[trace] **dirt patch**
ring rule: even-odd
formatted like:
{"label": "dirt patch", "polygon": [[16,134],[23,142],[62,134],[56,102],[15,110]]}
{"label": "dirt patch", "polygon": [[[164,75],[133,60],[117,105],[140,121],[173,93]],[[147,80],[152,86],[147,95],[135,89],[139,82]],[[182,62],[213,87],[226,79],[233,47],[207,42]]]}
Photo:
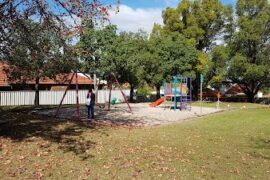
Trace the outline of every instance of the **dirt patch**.
{"label": "dirt patch", "polygon": [[[111,111],[108,111],[107,108],[102,108],[96,107],[95,112],[95,122],[110,124],[120,125],[135,126],[153,126],[178,122],[209,114],[215,113],[221,111],[214,108],[203,108],[200,114],[200,107],[194,107],[189,111],[185,111],[165,109],[162,107],[149,107],[148,104],[142,103],[137,104],[131,104],[132,110],[131,114],[125,104],[118,104],[111,107]],[[68,108],[62,108],[59,114],[59,118],[64,119],[77,120],[76,107],[70,107]],[[53,116],[55,115],[56,109],[48,109],[46,110],[40,110],[34,112],[42,115]],[[87,121],[87,112],[86,107],[81,106],[80,109],[81,120]]]}

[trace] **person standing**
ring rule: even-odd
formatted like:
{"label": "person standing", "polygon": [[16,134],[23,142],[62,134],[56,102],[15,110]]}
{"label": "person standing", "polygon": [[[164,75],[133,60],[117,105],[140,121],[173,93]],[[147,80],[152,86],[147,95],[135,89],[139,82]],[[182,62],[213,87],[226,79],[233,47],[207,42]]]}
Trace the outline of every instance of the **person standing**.
{"label": "person standing", "polygon": [[88,119],[94,119],[94,114],[95,98],[95,93],[91,90],[93,89],[89,89],[89,91],[87,95],[87,102],[86,104],[88,112]]}

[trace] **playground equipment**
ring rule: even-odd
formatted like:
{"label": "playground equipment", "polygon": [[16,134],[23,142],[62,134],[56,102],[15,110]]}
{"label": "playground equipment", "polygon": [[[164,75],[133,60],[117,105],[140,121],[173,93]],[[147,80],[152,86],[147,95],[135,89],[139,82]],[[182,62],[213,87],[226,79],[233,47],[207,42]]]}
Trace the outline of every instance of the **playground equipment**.
{"label": "playground equipment", "polygon": [[108,110],[110,110],[111,102],[114,105],[116,103],[116,99],[111,100],[112,95],[112,91],[113,83],[117,83],[116,84],[121,92],[122,95],[129,109],[130,113],[132,113],[132,110],[126,96],[122,90],[122,89],[114,73],[111,73],[108,78],[109,84],[108,83],[109,87],[109,97]]}
{"label": "playground equipment", "polygon": [[[56,112],[55,117],[58,117],[59,113],[61,107],[63,102],[68,90],[69,90],[69,89],[74,78],[75,76],[76,86],[76,105],[77,111],[76,109],[77,120],[80,120],[80,114],[79,99],[78,90],[79,92],[78,79],[78,72],[74,72],[72,75],[72,76],[66,89],[61,100]],[[89,77],[84,73],[83,73],[87,78],[92,79]]]}
{"label": "playground equipment", "polygon": [[164,98],[160,98],[156,100],[156,101],[149,104],[150,107],[155,107],[163,103],[164,102]]}
{"label": "playground equipment", "polygon": [[[65,91],[57,109],[56,114],[55,112],[55,117],[58,117],[59,113],[61,107],[68,90],[69,90],[72,82],[75,76],[76,86],[76,112],[77,120],[81,120],[80,111],[79,97],[78,92],[79,92],[78,81],[78,72],[74,72]],[[125,99],[126,104],[127,104],[130,111],[132,114],[132,110],[130,106],[124,93],[123,92],[121,87],[114,73],[111,73],[109,76],[109,90],[110,88],[109,95],[109,99],[108,110],[110,110],[111,99],[111,95],[112,87],[113,83],[116,83],[118,86],[124,99]],[[88,75],[82,72],[79,72],[85,75],[88,79],[93,80]],[[115,103],[114,101],[113,103]]]}
{"label": "playground equipment", "polygon": [[[167,101],[169,101],[169,107],[175,109],[173,110],[180,109],[181,111],[186,110],[191,110],[192,106],[192,79],[188,77],[181,77],[173,76],[173,80],[170,81],[170,83],[167,83],[165,79],[163,83],[164,91],[164,109],[168,108],[167,107]],[[179,101],[179,105],[178,107],[178,103]]]}

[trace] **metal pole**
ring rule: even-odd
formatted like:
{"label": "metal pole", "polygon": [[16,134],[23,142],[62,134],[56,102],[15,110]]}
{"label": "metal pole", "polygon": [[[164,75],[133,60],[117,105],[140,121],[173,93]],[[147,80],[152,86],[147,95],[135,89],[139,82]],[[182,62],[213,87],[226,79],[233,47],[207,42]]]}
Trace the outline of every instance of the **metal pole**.
{"label": "metal pole", "polygon": [[109,99],[108,110],[110,111],[111,98],[112,84],[112,79],[110,74],[110,78],[109,81],[110,79],[109,86]]}
{"label": "metal pole", "polygon": [[80,110],[79,103],[79,99],[78,88],[79,90],[78,83],[78,74],[76,71],[76,97],[77,111],[77,120],[80,120]]}
{"label": "metal pole", "polygon": [[177,94],[177,83],[178,85],[177,81],[177,77],[175,75],[174,78],[174,110],[176,110],[177,106],[176,96]]}
{"label": "metal pole", "polygon": [[200,114],[202,114],[202,84],[203,84],[201,80],[200,85]]}
{"label": "metal pole", "polygon": [[217,94],[217,109],[219,109],[220,102],[220,98],[221,96],[219,91]]}
{"label": "metal pole", "polygon": [[166,98],[167,100],[166,95],[166,89],[167,89],[166,85],[166,81],[164,78],[163,83],[164,88],[163,86],[164,90],[164,111],[166,108]]}
{"label": "metal pole", "polygon": [[185,106],[185,110],[187,110],[188,106],[188,79],[186,76],[185,81],[186,79],[185,86],[185,104],[186,102]]}
{"label": "metal pole", "polygon": [[183,92],[182,91],[183,87],[182,86],[182,82],[183,80],[181,76],[180,78],[180,110],[182,111],[183,106],[182,101]]}
{"label": "metal pole", "polygon": [[[97,92],[98,87],[97,86],[97,78],[95,73],[94,75],[94,88],[96,95],[96,97],[98,97]],[[98,102],[98,98],[95,98],[95,103],[97,103]]]}
{"label": "metal pole", "polygon": [[190,82],[189,80],[190,84],[189,86],[190,90],[190,111],[192,107],[192,80],[193,79],[189,78]]}
{"label": "metal pole", "polygon": [[60,106],[61,108],[64,99],[67,93],[68,89],[69,89],[73,79],[75,75],[75,73],[73,73],[70,81],[67,87],[61,100],[56,112],[55,116],[56,118],[59,114]]}
{"label": "metal pole", "polygon": [[173,102],[173,98],[175,98],[171,95],[173,95],[173,84],[174,84],[173,80],[170,80],[170,84],[169,85],[170,89],[169,93],[171,94],[169,94],[170,100],[169,104],[170,110],[171,110]]}
{"label": "metal pole", "polygon": [[128,102],[126,96],[123,92],[121,87],[114,73],[112,73],[112,75],[118,86],[121,92],[122,96],[123,96],[126,103],[127,104],[130,111],[132,114],[132,110],[129,103]]}

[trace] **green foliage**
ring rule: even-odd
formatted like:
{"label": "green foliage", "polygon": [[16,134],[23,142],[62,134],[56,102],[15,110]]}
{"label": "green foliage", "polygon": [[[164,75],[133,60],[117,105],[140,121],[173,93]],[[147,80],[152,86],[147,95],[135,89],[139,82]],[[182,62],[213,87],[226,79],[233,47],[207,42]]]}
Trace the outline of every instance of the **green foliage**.
{"label": "green foliage", "polygon": [[141,78],[143,74],[142,66],[140,66],[140,60],[142,55],[145,50],[147,40],[147,36],[144,32],[140,31],[137,33],[123,32],[118,35],[116,32],[117,29],[116,26],[111,25],[100,29],[92,28],[91,23],[87,23],[90,24],[84,28],[84,33],[78,44],[78,46],[81,51],[81,57],[84,70],[90,72],[94,72],[100,75],[104,75],[104,77],[112,72],[115,73],[120,83],[129,82],[131,89],[131,93],[130,98],[132,99],[133,90],[138,86],[141,81]]}
{"label": "green foliage", "polygon": [[[86,28],[84,33],[78,45],[82,52],[82,58],[84,63],[96,68],[105,74],[109,74],[111,72],[115,72],[120,82],[128,82],[133,90],[135,88],[145,81],[153,86],[160,87],[164,78],[170,78],[174,75],[178,74],[192,76],[190,77],[195,77],[195,72],[194,70],[197,64],[197,54],[196,50],[185,37],[176,32],[164,33],[160,25],[155,25],[152,33],[150,39],[147,39],[147,35],[142,31],[135,33],[127,32],[123,32],[117,35],[115,26],[108,26],[102,29]],[[87,69],[92,69],[87,66],[83,65]]]}
{"label": "green foliage", "polygon": [[86,25],[84,25],[83,33],[78,44],[77,44],[80,54],[80,56],[82,60],[82,70],[87,72],[96,73],[101,76],[104,72],[105,71],[109,71],[101,68],[101,60],[102,54],[107,52],[108,49],[113,48],[112,44],[114,43],[117,37],[116,33],[117,27],[112,25],[111,26],[107,26],[101,29],[97,29],[93,27],[92,20],[88,20],[86,19],[82,22]]}
{"label": "green foliage", "polygon": [[[70,73],[71,69],[76,69],[77,59],[73,57],[73,52],[71,48],[65,45],[65,44],[61,39],[61,35],[57,32],[55,32],[52,28],[54,25],[46,22],[39,24],[30,20],[25,20],[21,26],[16,28],[12,30],[10,36],[12,37],[13,41],[10,52],[9,53],[5,60],[11,68],[7,69],[6,72],[10,79],[23,82],[24,81],[34,81],[36,84],[36,96],[35,103],[37,106],[39,102],[38,97],[38,92],[39,88],[38,86],[40,78],[48,77],[52,78],[61,73]],[[65,58],[69,57],[68,60]]]}
{"label": "green foliage", "polygon": [[[42,0],[0,0],[0,15],[1,19],[0,26],[0,60],[6,60],[12,50],[12,46],[14,45],[14,39],[11,34],[16,30],[24,30],[25,34],[30,38],[29,31],[33,31],[34,28],[36,31],[40,30],[40,26],[34,26],[30,28],[26,25],[24,21],[29,20],[33,20],[38,24],[44,26],[44,24],[50,25],[50,30],[55,32],[61,34],[58,38],[62,41],[66,41],[67,36],[71,34],[79,35],[78,26],[77,19],[83,17],[90,17],[96,22],[103,22],[107,19],[109,7],[109,4],[105,5],[98,0],[48,0],[50,1]],[[29,39],[21,39],[23,43],[29,43]]]}
{"label": "green foliage", "polygon": [[150,37],[146,44],[147,48],[142,54],[141,52],[141,64],[143,67],[144,74],[142,78],[149,84],[153,86],[161,86],[162,82],[162,81],[166,75],[165,72],[165,68],[166,60],[160,55],[161,49],[161,41],[163,41],[159,37],[161,33],[162,29],[160,25],[155,24]]}
{"label": "green foliage", "polygon": [[[253,102],[254,95],[270,81],[270,47],[269,43],[270,31],[270,9],[268,0],[239,0],[236,9],[236,18],[233,17],[233,11],[232,7],[223,5],[219,0],[182,0],[179,4],[177,8],[168,8],[163,11],[164,27],[155,24],[149,40],[143,32],[133,33],[124,32],[117,36],[115,27],[106,27],[100,30],[96,30],[91,27],[87,30],[85,36],[81,38],[80,47],[89,54],[82,55],[83,59],[92,67],[99,67],[102,72],[107,73],[112,71],[116,73],[121,82],[129,82],[132,88],[136,87],[143,81],[158,88],[162,85],[162,81],[165,77],[169,79],[176,74],[186,75],[195,78],[201,73],[205,75],[207,80],[215,87],[219,88],[223,81],[230,80],[234,83],[238,83]],[[215,47],[215,40],[218,38],[224,40],[227,44]],[[196,81],[193,88],[197,90]]]}
{"label": "green foliage", "polygon": [[194,69],[195,71],[199,72],[199,73],[204,75],[208,73],[212,67],[212,62],[208,54],[208,53],[203,52],[201,51],[197,51],[198,56],[198,60],[196,65]]}
{"label": "green foliage", "polygon": [[195,67],[197,63],[197,54],[195,48],[194,48],[188,44],[188,43],[184,37],[178,33],[172,33],[167,35],[166,35],[161,43],[161,48],[159,54],[160,58],[161,56],[164,62],[165,60],[165,71],[167,76],[171,76],[171,77],[177,74],[193,77],[195,76]]}
{"label": "green foliage", "polygon": [[227,47],[223,45],[219,45],[221,46],[217,46],[212,50],[211,55],[212,62],[211,69],[212,70],[208,71],[207,76],[209,78],[209,82],[212,86],[217,88],[219,89],[223,82],[224,81],[226,80],[227,66],[228,66],[227,62],[229,58],[230,49]]}
{"label": "green foliage", "polygon": [[270,87],[266,87],[262,88],[262,90],[263,94],[269,94],[270,92]]}
{"label": "green foliage", "polygon": [[145,56],[147,56],[142,63],[144,66],[147,82],[155,86],[161,86],[163,78],[171,79],[175,75],[183,75],[193,77],[195,77],[195,67],[197,63],[197,54],[196,49],[189,44],[188,40],[178,33],[174,32],[164,34],[161,29],[159,32],[153,32],[149,41],[148,46],[148,51]]}
{"label": "green foliage", "polygon": [[137,91],[137,95],[140,96],[146,96],[151,95],[151,90],[149,86],[148,87],[147,83],[143,82],[145,83],[143,83],[138,87]]}
{"label": "green foliage", "polygon": [[238,18],[236,23],[237,31],[233,34],[232,39],[230,43],[231,54],[230,65],[228,71],[228,78],[232,80],[235,83],[239,84],[249,98],[249,101],[254,102],[254,97],[260,89],[270,82],[270,48],[269,44],[270,30],[270,23],[269,25],[270,17],[270,6],[268,0],[239,0],[237,4],[236,10]]}
{"label": "green foliage", "polygon": [[[193,45],[198,51],[197,53],[198,59],[197,63],[194,69],[196,73],[196,77],[193,81],[193,94],[195,95],[195,99],[198,93],[199,87],[199,74],[209,75],[213,64],[211,59],[208,53],[209,53],[216,44],[215,40],[223,38],[228,40],[233,31],[233,25],[232,27],[233,17],[233,8],[230,6],[226,6],[222,4],[220,0],[182,0],[176,8],[168,8],[163,11],[164,31],[167,32],[177,32],[183,35],[187,39],[189,43]],[[211,77],[207,78],[211,80]]]}
{"label": "green foliage", "polygon": [[189,39],[189,41],[195,45],[198,50],[205,50],[209,49],[213,44],[216,37],[218,35],[224,30],[224,24],[230,20],[230,14],[232,7],[222,5],[222,3],[218,0],[197,0],[193,1],[189,0],[182,0],[179,4],[177,8],[167,8],[163,13],[164,25],[165,23],[164,29],[167,31],[179,32]]}
{"label": "green foliage", "polygon": [[102,52],[101,67],[105,73],[116,72],[118,79],[122,82],[127,82],[134,88],[138,86],[140,82],[140,76],[142,73],[142,66],[140,66],[140,62],[141,52],[145,50],[145,45],[146,39],[144,33],[140,32],[136,33],[132,33],[122,32],[120,35],[115,37],[111,43],[105,45],[105,49],[103,53]]}

